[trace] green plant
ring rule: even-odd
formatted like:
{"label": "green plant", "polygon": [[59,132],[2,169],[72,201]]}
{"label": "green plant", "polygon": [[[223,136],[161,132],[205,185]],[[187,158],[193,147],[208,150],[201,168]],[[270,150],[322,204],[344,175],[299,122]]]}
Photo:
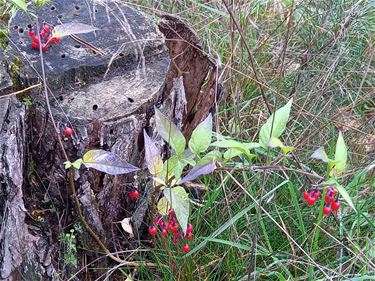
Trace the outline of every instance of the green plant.
{"label": "green plant", "polygon": [[61,233],[60,236],[60,242],[63,248],[63,256],[64,264],[68,265],[77,266],[78,262],[77,257],[77,245],[76,234],[75,229],[71,229],[68,233]]}

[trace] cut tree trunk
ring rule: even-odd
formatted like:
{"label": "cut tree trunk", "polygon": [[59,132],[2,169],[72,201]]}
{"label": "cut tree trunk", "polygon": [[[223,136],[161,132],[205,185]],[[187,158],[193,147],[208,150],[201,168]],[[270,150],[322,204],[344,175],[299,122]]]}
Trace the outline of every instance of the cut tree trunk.
{"label": "cut tree trunk", "polygon": [[[22,233],[15,244],[3,229],[3,225],[11,227],[9,211],[1,206],[0,215],[3,219],[0,243],[0,277],[5,280],[18,280],[25,272],[33,268],[40,281],[54,279],[56,270],[64,278],[84,265],[84,258],[89,261],[103,255],[95,242],[79,223],[76,210],[69,191],[67,174],[63,164],[65,160],[57,140],[62,137],[70,162],[80,158],[90,149],[102,149],[111,151],[140,168],[143,164],[143,129],[153,130],[153,106],[161,107],[172,118],[178,119],[185,135],[189,136],[193,128],[206,117],[215,102],[216,67],[201,51],[198,38],[192,29],[181,20],[170,16],[164,16],[158,28],[153,21],[140,12],[116,1],[100,2],[91,0],[83,1],[50,1],[40,9],[29,7],[38,17],[39,23],[45,22],[52,24],[78,22],[99,27],[98,31],[77,35],[83,40],[98,49],[87,48],[87,44],[77,41],[74,36],[64,37],[59,44],[54,44],[43,54],[48,94],[53,120],[50,116],[43,91],[39,89],[31,93],[32,105],[27,115],[25,106],[15,107],[14,99],[0,100],[9,113],[2,124],[14,124],[13,138],[17,143],[12,161],[18,163],[16,176],[18,181],[14,183],[7,165],[2,165],[2,191],[0,200],[15,206],[17,222],[14,231]],[[119,221],[130,216],[137,236],[127,242],[135,241],[141,236],[147,222],[147,192],[144,186],[134,179],[134,174],[114,176],[82,168],[74,172],[75,184],[83,213],[89,225],[112,252],[132,248],[132,243],[121,243],[127,236],[120,232]],[[23,88],[41,80],[42,74],[39,52],[31,48],[31,39],[27,36],[28,26],[36,27],[37,22],[19,10],[9,23],[11,44],[7,54],[7,61],[12,79],[17,82],[17,88]],[[89,250],[76,253],[78,264],[68,260],[67,247],[64,238],[72,230],[78,238],[72,241]],[[134,188],[139,188],[143,199],[129,200],[127,194]],[[62,136],[66,127],[73,128],[73,136]],[[7,143],[0,152],[2,156],[9,152]],[[5,194],[13,193],[17,195],[11,198]],[[78,275],[76,280],[83,280],[82,276]],[[19,255],[6,254],[13,251]],[[58,135],[55,130],[54,123],[57,127]],[[30,255],[25,255],[30,248]]]}

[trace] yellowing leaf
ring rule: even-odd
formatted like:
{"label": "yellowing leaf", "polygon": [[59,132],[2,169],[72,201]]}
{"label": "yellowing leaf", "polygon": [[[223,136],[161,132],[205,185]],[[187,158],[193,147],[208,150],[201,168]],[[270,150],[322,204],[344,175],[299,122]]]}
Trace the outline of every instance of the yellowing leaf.
{"label": "yellowing leaf", "polygon": [[176,215],[177,220],[179,223],[182,229],[185,236],[188,222],[190,207],[190,202],[187,194],[184,188],[180,186],[177,186],[173,188],[166,188],[162,191],[165,197],[168,201],[171,207],[174,211]]}
{"label": "yellowing leaf", "polygon": [[153,176],[157,176],[161,174],[163,170],[163,161],[160,155],[160,153],[158,149],[154,143],[148,135],[144,129],[144,137],[145,157],[145,161],[149,171]]}
{"label": "yellowing leaf", "polygon": [[159,201],[157,205],[157,209],[159,214],[163,215],[167,215],[168,214],[169,206],[170,206],[168,201],[167,198],[163,197],[159,200]]}

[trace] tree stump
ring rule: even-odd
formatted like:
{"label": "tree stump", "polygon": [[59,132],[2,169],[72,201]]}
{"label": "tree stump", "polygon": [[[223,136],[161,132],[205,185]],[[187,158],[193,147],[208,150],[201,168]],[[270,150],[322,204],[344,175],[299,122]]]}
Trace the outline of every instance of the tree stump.
{"label": "tree stump", "polygon": [[[43,54],[48,93],[52,114],[60,135],[56,134],[42,89],[34,90],[30,95],[33,103],[28,119],[29,129],[26,136],[28,154],[19,154],[21,162],[27,163],[27,168],[18,172],[28,179],[27,183],[19,183],[24,189],[17,201],[23,206],[22,195],[30,219],[19,218],[25,225],[20,228],[32,228],[35,235],[49,241],[48,249],[43,252],[49,258],[51,251],[56,253],[61,250],[60,235],[69,231],[78,221],[71,202],[66,171],[63,164],[65,160],[57,140],[63,133],[65,127],[73,128],[73,136],[64,138],[64,145],[71,161],[80,158],[86,151],[92,149],[110,150],[134,165],[141,167],[143,163],[143,128],[152,128],[153,107],[162,105],[172,118],[179,114],[182,127],[186,127],[185,135],[190,135],[192,128],[206,117],[214,102],[216,69],[212,62],[200,51],[199,40],[195,33],[179,19],[175,21],[182,33],[182,44],[166,46],[165,38],[174,40],[178,33],[170,26],[175,24],[173,18],[164,19],[163,34],[152,20],[142,13],[116,1],[100,2],[92,0],[82,1],[50,1],[40,9],[30,6],[28,10],[37,15],[39,24],[43,22],[54,25],[78,22],[98,27],[97,31],[78,35],[79,40],[71,36],[62,38],[61,42],[52,46]],[[141,226],[147,204],[144,199],[135,202],[128,199],[127,192],[135,185],[133,175],[112,176],[83,168],[75,172],[75,182],[81,207],[88,223],[110,250],[118,250],[120,243],[119,227],[115,223],[126,217],[131,217],[135,208],[142,209],[137,215],[137,226]],[[42,72],[39,51],[31,49],[31,40],[28,36],[28,28],[37,26],[36,20],[19,10],[9,23],[11,46],[6,56],[12,78],[18,82],[17,87],[22,88],[41,80]],[[15,272],[26,272],[20,261],[0,272],[3,279],[17,278]],[[56,278],[54,269],[35,268],[36,275],[44,280]],[[186,108],[177,107],[173,102],[186,97],[172,98],[173,103],[166,102],[172,91],[176,96],[183,95],[188,92]],[[83,231],[78,241],[93,252],[99,250]],[[62,274],[68,274],[73,268],[59,265]],[[200,63],[189,67],[200,71],[188,74],[189,64],[197,64],[197,55]],[[180,53],[181,58],[171,66],[171,60]],[[95,51],[80,40],[96,47],[100,52]],[[20,243],[17,247],[21,257],[24,253]],[[186,77],[195,86],[184,85]],[[78,261],[84,256],[89,253],[77,253]],[[4,241],[0,240],[4,249],[9,248]],[[145,189],[139,185],[141,195]],[[185,70],[184,75],[175,69]],[[21,241],[27,241],[26,237],[21,237]],[[142,236],[142,228],[138,234]]]}

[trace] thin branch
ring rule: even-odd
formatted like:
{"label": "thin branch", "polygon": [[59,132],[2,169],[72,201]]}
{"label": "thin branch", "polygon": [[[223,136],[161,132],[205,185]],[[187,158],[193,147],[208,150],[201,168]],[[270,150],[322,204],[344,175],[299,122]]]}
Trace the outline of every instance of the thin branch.
{"label": "thin branch", "polygon": [[17,95],[28,91],[41,86],[41,83],[37,83],[39,84],[36,84],[22,90],[17,91],[12,93],[0,96],[0,100],[1,99],[15,95]]}

